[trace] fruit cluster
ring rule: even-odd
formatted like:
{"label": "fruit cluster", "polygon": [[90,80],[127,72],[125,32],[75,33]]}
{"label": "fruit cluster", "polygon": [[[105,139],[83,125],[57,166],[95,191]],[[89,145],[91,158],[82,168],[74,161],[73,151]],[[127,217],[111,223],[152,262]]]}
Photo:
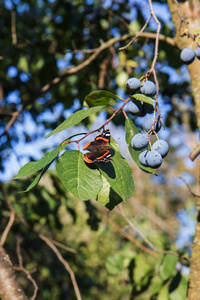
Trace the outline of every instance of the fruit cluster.
{"label": "fruit cluster", "polygon": [[[142,165],[146,167],[156,168],[160,167],[162,163],[162,159],[167,155],[169,150],[169,146],[167,142],[165,140],[159,139],[161,140],[158,140],[152,145],[151,150],[145,150],[141,152],[139,156],[139,160]],[[148,136],[145,134],[139,133],[132,137],[131,145],[134,149],[139,151],[144,149],[148,146],[150,142]]]}
{"label": "fruit cluster", "polygon": [[[129,78],[126,83],[126,87],[127,91],[131,94],[133,94],[139,90],[140,88],[140,92],[144,95],[151,97],[153,97],[156,93],[156,85],[151,81],[145,81],[143,85],[142,84],[140,80],[138,78],[132,77],[133,78]],[[132,99],[129,103],[128,109],[131,114],[135,116],[143,116],[147,114],[148,113],[153,113],[155,106],[144,102],[144,103],[135,99]]]}
{"label": "fruit cluster", "polygon": [[[161,128],[162,124],[159,117],[151,116],[145,120],[144,124],[144,128],[147,132],[147,134],[139,133],[132,137],[131,145],[133,149],[139,151],[143,150],[140,154],[139,156],[139,160],[142,165],[146,167],[156,168],[160,167],[162,163],[162,159],[166,156],[169,150],[169,144],[164,140],[158,139],[152,146],[148,137],[152,134],[156,134]],[[132,94],[139,90],[142,94],[147,96],[152,97],[156,94],[156,85],[151,81],[145,81],[143,85],[140,80],[134,77],[127,80],[126,85],[128,92]],[[149,113],[153,113],[155,110],[155,106],[147,103],[143,103],[133,98],[129,103],[128,109],[131,114],[135,116],[143,116]],[[151,150],[145,150],[144,149],[148,147],[150,145]]]}
{"label": "fruit cluster", "polygon": [[180,57],[183,62],[188,65],[192,63],[194,60],[196,56],[199,60],[200,58],[200,47],[196,47],[198,48],[194,51],[193,49],[189,48],[184,48],[181,52]]}

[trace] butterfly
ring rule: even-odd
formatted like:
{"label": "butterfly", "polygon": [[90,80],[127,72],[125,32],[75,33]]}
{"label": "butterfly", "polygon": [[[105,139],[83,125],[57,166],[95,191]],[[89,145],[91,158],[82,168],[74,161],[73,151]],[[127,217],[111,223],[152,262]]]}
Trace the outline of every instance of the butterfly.
{"label": "butterfly", "polygon": [[109,150],[111,148],[107,145],[110,141],[110,130],[108,129],[104,131],[103,130],[102,134],[98,135],[94,140],[86,144],[83,148],[83,150],[88,150],[89,152],[85,154],[83,154],[83,158],[86,163],[101,162],[109,162],[111,159],[111,154]]}

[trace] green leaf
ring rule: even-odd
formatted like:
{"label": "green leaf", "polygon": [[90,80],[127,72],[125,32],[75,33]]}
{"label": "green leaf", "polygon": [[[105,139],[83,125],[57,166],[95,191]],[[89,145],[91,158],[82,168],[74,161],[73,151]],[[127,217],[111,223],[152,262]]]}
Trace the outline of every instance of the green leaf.
{"label": "green leaf", "polygon": [[116,82],[119,87],[124,88],[127,80],[128,80],[129,76],[127,72],[125,71],[120,71],[116,76],[115,78]]}
{"label": "green leaf", "polygon": [[41,178],[48,169],[50,167],[51,163],[49,164],[42,169],[42,171],[40,171],[38,175],[37,175],[33,181],[27,188],[24,192],[28,192],[29,191],[37,185]]}
{"label": "green leaf", "polygon": [[140,283],[145,276],[149,273],[152,268],[147,262],[145,256],[143,254],[139,254],[135,259],[134,277],[134,282],[136,283]]}
{"label": "green leaf", "polygon": [[139,160],[139,156],[142,151],[144,151],[145,150],[139,151],[137,151],[133,149],[131,145],[131,141],[134,135],[138,133],[140,133],[140,131],[135,125],[130,118],[126,118],[125,122],[126,138],[126,143],[127,141],[129,151],[132,157],[135,162],[139,167],[140,168],[145,171],[149,173],[155,174],[156,172],[156,170],[149,167],[144,167],[144,166],[140,164]]}
{"label": "green leaf", "polygon": [[112,159],[110,162],[106,163],[101,162],[97,163],[96,164],[105,178],[106,178],[113,190],[124,200],[128,199],[129,198],[133,195],[134,191],[134,186],[132,174],[130,167],[127,162],[121,155],[119,152],[113,149],[112,148],[118,149],[118,147],[116,147],[116,142],[112,139],[111,138],[111,149],[110,151],[112,155]]}
{"label": "green leaf", "polygon": [[84,104],[85,106],[86,102],[89,107],[100,106],[107,106],[113,98],[114,99],[118,98],[120,97],[108,91],[102,90],[98,90],[93,92],[92,92],[86,96],[84,100],[85,104]]}
{"label": "green leaf", "polygon": [[[170,296],[170,300],[186,300],[188,285],[187,279],[179,272],[178,272],[170,284],[169,290]],[[173,291],[172,289],[173,287]]]}
{"label": "green leaf", "polygon": [[175,270],[176,263],[178,262],[178,257],[175,256],[171,254],[167,254],[164,258],[163,262],[160,269],[160,273],[161,277],[165,280],[167,279],[172,275]]}
{"label": "green leaf", "polygon": [[102,188],[103,184],[102,178],[98,170],[96,169],[89,168],[84,161],[82,153],[77,150],[72,150],[64,152],[61,156],[56,163],[56,168],[58,176],[60,180],[66,189],[70,191],[75,197],[80,199],[87,200],[93,198],[95,198]]}
{"label": "green leaf", "polygon": [[157,298],[155,299],[160,300],[169,300],[169,293],[168,291],[169,287],[169,283],[167,282],[162,288],[160,291],[160,292]]}
{"label": "green leaf", "polygon": [[146,96],[142,94],[134,94],[133,93],[132,98],[138,99],[137,100],[151,104],[153,104],[155,101],[150,97]]}
{"label": "green leaf", "polygon": [[103,182],[103,186],[97,197],[97,201],[106,207],[110,210],[111,210],[116,206],[124,200],[113,190],[108,182],[104,176],[102,176]]}
{"label": "green leaf", "polygon": [[23,72],[29,72],[28,62],[28,58],[24,55],[20,57],[18,63],[18,68]]}
{"label": "green leaf", "polygon": [[163,279],[159,276],[157,275],[153,277],[151,283],[150,291],[152,295],[155,294],[159,293],[161,289],[163,284]]}
{"label": "green leaf", "polygon": [[16,179],[24,177],[38,171],[42,169],[47,165],[51,163],[57,156],[60,150],[61,146],[62,145],[58,145],[55,149],[49,152],[40,160],[33,162],[29,162],[22,167],[19,171],[16,177],[13,178]]}
{"label": "green leaf", "polygon": [[60,132],[75,125],[76,125],[84,119],[91,115],[91,114],[99,112],[102,108],[102,106],[97,106],[99,107],[93,107],[86,110],[80,110],[74,113],[70,116],[64,121],[56,128],[46,136],[46,138],[50,137],[50,136]]}
{"label": "green leaf", "polygon": [[124,256],[120,254],[114,253],[116,254],[109,255],[106,260],[106,268],[109,273],[114,275],[120,273],[124,268]]}

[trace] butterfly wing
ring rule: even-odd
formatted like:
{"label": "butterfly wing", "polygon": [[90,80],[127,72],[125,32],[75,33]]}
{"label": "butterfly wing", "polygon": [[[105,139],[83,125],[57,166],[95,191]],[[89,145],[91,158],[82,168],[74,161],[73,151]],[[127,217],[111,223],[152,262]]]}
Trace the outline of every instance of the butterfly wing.
{"label": "butterfly wing", "polygon": [[109,152],[109,148],[108,144],[110,140],[110,131],[111,130],[107,129],[100,135],[95,138],[95,140],[88,143],[83,147],[83,150],[86,150],[91,151],[83,155],[84,160],[88,163],[99,162],[109,162],[111,159],[111,153]]}
{"label": "butterfly wing", "polygon": [[83,150],[87,150],[92,152],[96,151],[93,149],[101,148],[107,146],[108,142],[109,144],[110,138],[110,130],[108,129],[105,131],[100,135],[95,138],[95,140],[88,143],[83,147]]}
{"label": "butterfly wing", "polygon": [[97,152],[89,152],[83,155],[83,160],[84,158],[85,162],[89,163],[98,162],[109,162],[111,159],[111,154],[109,150],[103,150],[105,151]]}

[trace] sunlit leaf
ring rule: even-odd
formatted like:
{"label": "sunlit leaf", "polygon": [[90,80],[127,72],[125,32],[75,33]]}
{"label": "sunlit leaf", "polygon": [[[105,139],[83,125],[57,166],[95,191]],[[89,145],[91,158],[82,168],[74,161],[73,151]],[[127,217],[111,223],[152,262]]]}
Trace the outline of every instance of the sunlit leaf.
{"label": "sunlit leaf", "polygon": [[153,104],[155,101],[150,97],[146,96],[142,94],[134,94],[133,93],[132,98],[135,98],[137,100],[151,104]]}
{"label": "sunlit leaf", "polygon": [[40,160],[32,162],[29,162],[22,167],[19,171],[15,178],[13,179],[16,179],[24,177],[40,170],[53,161],[57,156],[60,150],[61,145],[60,147],[60,145],[53,150],[49,152]]}
{"label": "sunlit leaf", "polygon": [[123,270],[124,266],[124,256],[120,254],[115,253],[107,257],[106,262],[106,268],[110,274],[117,274]]}
{"label": "sunlit leaf", "polygon": [[51,163],[49,164],[43,168],[44,169],[40,172],[39,173],[35,178],[33,181],[27,188],[24,192],[28,192],[29,191],[37,185],[41,178],[48,169],[50,167]]}
{"label": "sunlit leaf", "polygon": [[169,299],[172,300],[185,300],[186,298],[188,286],[188,281],[186,277],[184,276],[179,272],[178,272],[170,284],[169,289]]}
{"label": "sunlit leaf", "polygon": [[[132,174],[130,167],[127,161],[123,158],[119,152],[113,149],[110,150],[110,151],[112,155],[112,159],[111,161],[107,163],[102,163],[104,162],[97,163],[97,165],[103,175],[107,180],[114,191],[124,200],[128,199],[129,198],[133,195],[134,191],[134,186]],[[111,139],[111,144],[110,142],[111,148],[117,149],[115,141]]]}
{"label": "sunlit leaf", "polygon": [[178,262],[178,257],[175,256],[171,254],[167,254],[164,258],[163,262],[160,268],[160,273],[161,277],[165,280],[169,278],[173,273],[175,270],[176,263]]}
{"label": "sunlit leaf", "polygon": [[97,197],[97,201],[111,210],[116,206],[124,200],[111,188],[111,187],[109,183],[104,176],[102,176],[103,182],[103,186]]}
{"label": "sunlit leaf", "polygon": [[89,168],[86,164],[83,159],[82,153],[76,150],[65,151],[58,160],[56,164],[56,168],[58,176],[60,180],[63,184],[66,189],[72,193],[75,197],[80,199],[87,200],[93,198],[95,198],[100,191],[103,185],[102,177],[97,169]]}
{"label": "sunlit leaf", "polygon": [[169,290],[168,292],[169,287],[169,283],[167,282],[161,289],[159,293],[157,298],[155,299],[160,300],[169,300]]}
{"label": "sunlit leaf", "polygon": [[144,277],[149,273],[152,268],[147,262],[147,261],[144,255],[140,254],[136,257],[135,261],[134,274],[134,281],[137,283],[141,282]]}
{"label": "sunlit leaf", "polygon": [[119,98],[119,96],[115,95],[112,93],[108,91],[102,90],[99,90],[92,92],[88,95],[85,97],[84,102],[84,106],[86,103],[89,107],[102,106],[107,106],[110,102],[111,100]]}
{"label": "sunlit leaf", "polygon": [[91,114],[99,112],[101,110],[102,106],[100,106],[96,107],[89,108],[86,110],[80,110],[74,113],[70,116],[64,121],[56,128],[45,137],[47,138],[66,129],[78,124],[79,123],[84,119],[91,115]]}

